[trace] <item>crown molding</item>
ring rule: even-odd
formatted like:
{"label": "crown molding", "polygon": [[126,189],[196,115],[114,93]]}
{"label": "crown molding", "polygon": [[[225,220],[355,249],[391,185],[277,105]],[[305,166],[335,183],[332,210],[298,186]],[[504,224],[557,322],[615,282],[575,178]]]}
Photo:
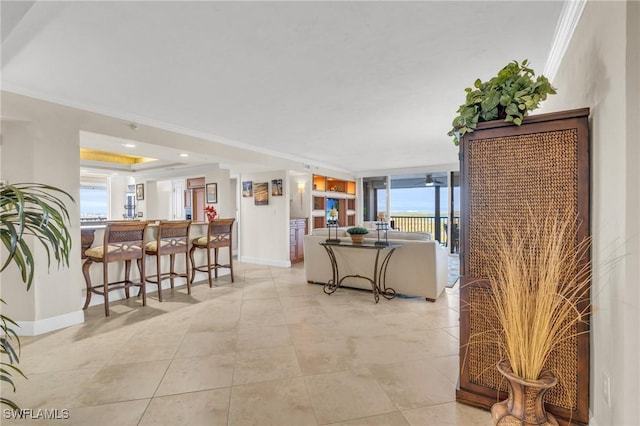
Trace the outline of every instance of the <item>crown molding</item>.
{"label": "crown molding", "polygon": [[543,73],[551,82],[554,79],[580,18],[586,4],[587,0],[569,0],[564,3],[556,28],[553,41]]}
{"label": "crown molding", "polygon": [[43,101],[87,112],[101,115],[133,123],[138,127],[143,125],[208,141],[270,156],[280,159],[300,163],[300,169],[304,169],[310,164],[315,167],[327,169],[345,173],[354,174],[352,170],[347,170],[337,166],[281,152],[212,134],[184,127],[163,121],[133,114],[127,114],[102,106],[74,101],[67,98],[31,90],[9,82],[3,81],[2,91]]}

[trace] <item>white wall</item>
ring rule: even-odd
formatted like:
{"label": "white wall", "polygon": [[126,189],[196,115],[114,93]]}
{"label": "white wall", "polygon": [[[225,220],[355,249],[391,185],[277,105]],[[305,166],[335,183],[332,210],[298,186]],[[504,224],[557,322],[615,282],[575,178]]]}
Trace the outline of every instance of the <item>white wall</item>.
{"label": "white wall", "polygon": [[228,202],[233,213],[232,217],[236,219],[236,226],[234,227],[232,247],[234,253],[237,253],[238,245],[238,223],[237,223],[239,215],[238,214],[238,178],[234,178],[230,180],[230,194]]}
{"label": "white wall", "polygon": [[[80,176],[79,153],[79,124],[67,116],[68,108],[49,106],[35,111],[19,101],[9,105],[5,102],[8,96],[2,95],[2,113],[17,119],[2,122],[2,141],[3,149],[1,177],[11,183],[26,182],[39,182],[59,187],[69,192],[75,199],[79,199]],[[84,318],[81,309],[81,272],[79,214],[79,205],[69,200],[66,204],[70,214],[72,239],[69,268],[53,265],[48,268],[46,252],[32,240],[30,245],[34,247],[35,271],[33,286],[27,293],[16,268],[12,267],[2,272],[2,298],[8,303],[2,307],[3,314],[20,321],[22,334],[31,334],[82,322]]]}
{"label": "white wall", "polygon": [[205,179],[205,184],[213,183],[217,183],[217,198],[218,202],[212,204],[218,213],[218,218],[236,218],[235,194],[231,190],[231,180],[229,170],[223,169],[212,168],[207,170],[200,176],[204,175]]}
{"label": "white wall", "polygon": [[[297,173],[289,173],[289,184],[290,216],[293,218],[307,218],[311,216],[311,174],[304,175]],[[305,186],[302,190],[298,189],[299,185]]]}
{"label": "white wall", "polygon": [[[597,425],[626,425],[637,424],[640,413],[637,394],[640,387],[639,345],[640,339],[640,294],[637,280],[639,275],[638,222],[640,217],[638,165],[640,161],[638,134],[640,92],[639,87],[640,69],[638,58],[640,47],[638,32],[640,21],[637,2],[604,2],[588,1],[558,72],[553,81],[559,93],[550,97],[544,105],[544,113],[587,106],[591,108],[592,168],[592,220],[594,273],[592,299],[594,310],[592,321],[591,411]],[[606,404],[603,389],[604,373],[611,378],[611,406]]]}
{"label": "white wall", "polygon": [[128,176],[112,176],[108,179],[109,183],[109,220],[116,220],[123,219],[123,215],[126,211],[124,207],[126,204],[126,196],[130,179]]}
{"label": "white wall", "polygon": [[[147,219],[168,220],[172,220],[173,189],[171,180],[156,181],[156,190],[155,211],[152,211],[153,215],[147,216]],[[184,194],[180,194],[181,198]]]}
{"label": "white wall", "polygon": [[[254,197],[240,197],[240,216],[239,257],[242,262],[255,263],[286,267],[290,266],[289,231],[289,194],[290,186],[287,178],[288,174],[284,169],[272,172],[240,175],[239,181],[253,181],[255,192],[255,184],[259,182],[268,182],[269,190],[269,205],[255,206]],[[271,196],[272,184],[271,179],[283,179],[283,196]]]}

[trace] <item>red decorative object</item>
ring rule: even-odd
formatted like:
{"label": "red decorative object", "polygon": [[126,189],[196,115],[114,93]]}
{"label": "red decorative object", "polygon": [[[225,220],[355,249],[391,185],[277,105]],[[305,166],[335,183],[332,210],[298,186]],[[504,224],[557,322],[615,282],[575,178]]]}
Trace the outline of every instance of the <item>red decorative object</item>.
{"label": "red decorative object", "polygon": [[214,220],[217,216],[217,212],[214,206],[208,205],[207,205],[204,210],[206,212],[207,218],[209,221]]}

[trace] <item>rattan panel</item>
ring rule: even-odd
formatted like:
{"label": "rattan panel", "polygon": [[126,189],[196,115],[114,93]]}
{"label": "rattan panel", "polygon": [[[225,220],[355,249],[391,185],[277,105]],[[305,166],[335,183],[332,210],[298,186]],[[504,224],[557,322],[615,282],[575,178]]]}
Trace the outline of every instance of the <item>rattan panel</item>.
{"label": "rattan panel", "polygon": [[504,137],[473,140],[468,149],[468,178],[469,192],[468,197],[469,245],[468,249],[469,263],[469,275],[475,277],[487,277],[487,263],[484,258],[485,254],[495,252],[493,239],[489,238],[493,221],[498,218],[507,225],[517,225],[522,217],[522,213],[529,209],[542,214],[549,211],[550,206],[560,212],[566,212],[572,215],[577,214],[577,196],[578,178],[577,155],[577,130],[572,128],[563,130]]}
{"label": "rattan panel", "polygon": [[171,238],[188,237],[188,227],[184,226],[186,227],[178,228],[167,228],[163,229],[162,233],[162,237],[163,239],[167,238]]}
{"label": "rattan panel", "polygon": [[480,287],[469,287],[469,294],[469,332],[474,338],[465,360],[469,365],[469,382],[494,389],[507,390],[506,382],[495,366],[504,357],[497,340],[502,336],[496,336],[495,331],[500,329],[499,324],[494,313],[486,308],[491,306],[489,289]]}

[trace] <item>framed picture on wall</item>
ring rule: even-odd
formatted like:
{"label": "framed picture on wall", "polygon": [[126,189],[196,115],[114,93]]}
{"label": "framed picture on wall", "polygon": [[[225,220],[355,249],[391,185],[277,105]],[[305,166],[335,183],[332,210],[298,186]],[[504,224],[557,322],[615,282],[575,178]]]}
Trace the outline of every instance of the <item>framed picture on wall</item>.
{"label": "framed picture on wall", "polygon": [[269,201],[268,182],[261,183],[254,183],[254,197],[255,205],[268,205]]}
{"label": "framed picture on wall", "polygon": [[136,199],[139,200],[144,200],[144,184],[140,183],[141,184],[136,184]]}
{"label": "framed picture on wall", "polygon": [[211,203],[217,203],[217,183],[209,183],[207,184],[206,185],[206,203],[210,204]]}
{"label": "framed picture on wall", "polygon": [[252,197],[253,195],[253,188],[252,181],[246,181],[242,182],[242,196],[245,197]]}
{"label": "framed picture on wall", "polygon": [[272,185],[272,190],[271,195],[274,196],[282,196],[283,192],[282,179],[275,179],[271,181]]}

